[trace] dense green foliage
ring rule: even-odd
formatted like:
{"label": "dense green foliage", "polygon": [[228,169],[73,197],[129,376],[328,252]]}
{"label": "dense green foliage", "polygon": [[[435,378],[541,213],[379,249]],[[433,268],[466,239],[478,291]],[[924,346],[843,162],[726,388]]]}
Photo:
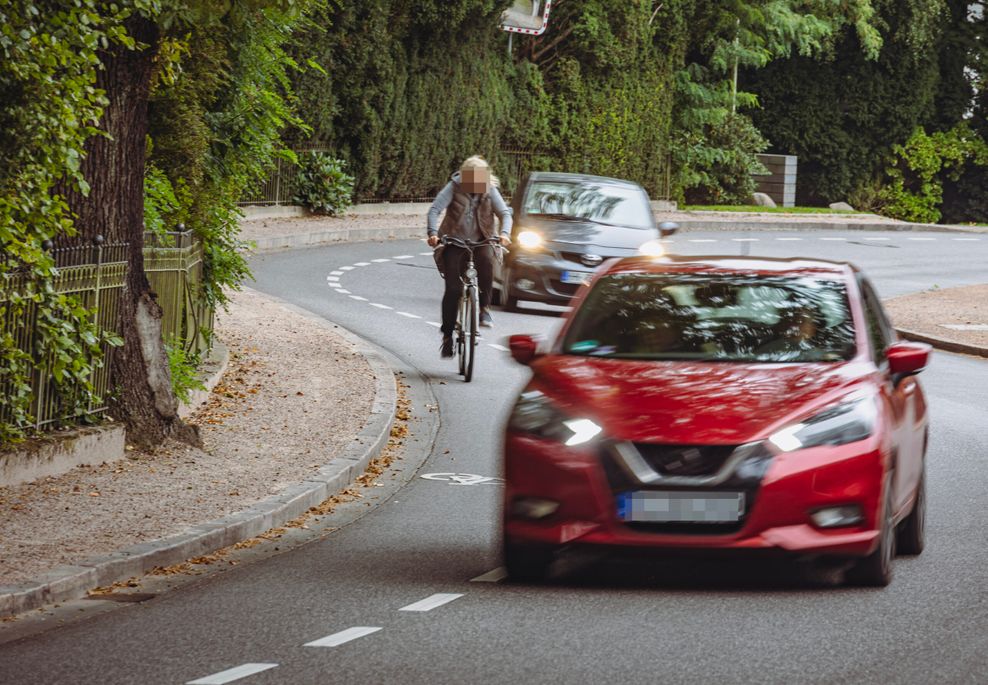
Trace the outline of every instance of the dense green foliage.
{"label": "dense green foliage", "polygon": [[935,223],[941,219],[940,207],[943,200],[943,186],[945,181],[958,182],[966,171],[980,170],[982,174],[988,167],[988,144],[973,132],[965,122],[947,131],[928,134],[920,128],[902,145],[896,145],[893,149],[894,161],[887,171],[889,182],[881,191],[882,212],[897,219],[916,222]]}
{"label": "dense green foliage", "polygon": [[335,216],[341,214],[351,205],[354,182],[354,177],[347,173],[345,162],[318,151],[308,151],[301,154],[295,185],[296,189],[293,201],[315,213]]}
{"label": "dense green foliage", "polygon": [[[759,95],[761,107],[754,113],[754,122],[770,141],[774,151],[799,155],[797,200],[803,204],[847,200],[859,208],[886,211],[895,217],[925,220],[971,221],[988,216],[988,191],[983,190],[988,177],[971,152],[964,163],[952,160],[961,137],[977,147],[978,121],[985,121],[985,109],[975,106],[975,80],[984,78],[988,58],[988,16],[970,15],[968,0],[875,0],[875,23],[884,41],[877,58],[872,60],[855,33],[847,31],[830,54],[819,60],[799,57],[778,61],[745,75],[745,84]],[[962,134],[954,127],[969,116],[975,129]]]}

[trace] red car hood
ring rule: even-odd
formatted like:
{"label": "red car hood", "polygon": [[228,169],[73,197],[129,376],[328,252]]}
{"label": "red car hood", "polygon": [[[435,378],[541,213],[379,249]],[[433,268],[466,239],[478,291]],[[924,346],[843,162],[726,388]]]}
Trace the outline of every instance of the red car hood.
{"label": "red car hood", "polygon": [[769,431],[839,397],[869,374],[869,365],[861,363],[768,364],[673,362],[645,362],[553,355],[537,360],[533,365],[535,385],[573,416],[589,417],[600,423],[609,436],[625,440],[679,444],[738,444],[766,437]]}

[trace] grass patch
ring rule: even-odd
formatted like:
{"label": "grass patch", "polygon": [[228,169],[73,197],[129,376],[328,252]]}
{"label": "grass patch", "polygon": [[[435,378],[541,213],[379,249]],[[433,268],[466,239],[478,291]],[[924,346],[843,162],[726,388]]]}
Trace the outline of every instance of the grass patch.
{"label": "grass patch", "polygon": [[736,212],[765,213],[806,214],[862,214],[866,212],[833,210],[825,207],[766,207],[751,205],[683,205],[679,208],[684,211],[713,211]]}

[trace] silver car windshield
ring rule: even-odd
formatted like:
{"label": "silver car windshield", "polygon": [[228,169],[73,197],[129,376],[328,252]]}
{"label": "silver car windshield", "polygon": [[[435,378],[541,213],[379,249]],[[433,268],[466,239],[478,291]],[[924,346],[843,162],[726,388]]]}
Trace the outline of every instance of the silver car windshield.
{"label": "silver car windshield", "polygon": [[805,277],[777,276],[615,274],[600,278],[577,313],[563,343],[564,353],[576,355],[651,360],[685,360],[750,362],[832,362],[848,360],[855,354],[854,329],[843,282]]}
{"label": "silver car windshield", "polygon": [[603,223],[650,230],[653,226],[650,207],[643,191],[635,187],[591,182],[536,181],[528,186],[523,207],[526,214],[557,216],[563,218],[582,219]]}

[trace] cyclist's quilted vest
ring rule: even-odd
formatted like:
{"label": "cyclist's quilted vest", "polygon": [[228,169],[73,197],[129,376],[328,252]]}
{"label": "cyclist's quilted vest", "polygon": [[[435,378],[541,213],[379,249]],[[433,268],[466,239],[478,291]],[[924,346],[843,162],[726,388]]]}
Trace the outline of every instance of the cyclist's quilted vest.
{"label": "cyclist's quilted vest", "polygon": [[[454,196],[446,210],[445,216],[439,228],[438,234],[442,236],[447,235],[468,239],[476,237],[464,235],[464,219],[471,206],[470,195],[462,189],[461,184],[453,181]],[[494,214],[490,195],[486,192],[481,198],[477,207],[477,224],[484,239],[494,237]]]}

